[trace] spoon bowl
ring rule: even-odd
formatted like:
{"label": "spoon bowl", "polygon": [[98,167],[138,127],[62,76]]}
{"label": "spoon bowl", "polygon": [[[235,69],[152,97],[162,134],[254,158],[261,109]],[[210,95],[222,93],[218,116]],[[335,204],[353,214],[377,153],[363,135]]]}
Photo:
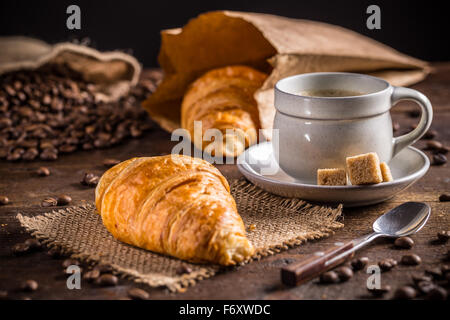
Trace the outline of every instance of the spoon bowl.
{"label": "spoon bowl", "polygon": [[416,202],[408,202],[396,207],[379,217],[373,224],[373,230],[380,235],[388,237],[397,237],[406,236],[417,232],[425,225],[430,215],[431,210],[428,204]]}

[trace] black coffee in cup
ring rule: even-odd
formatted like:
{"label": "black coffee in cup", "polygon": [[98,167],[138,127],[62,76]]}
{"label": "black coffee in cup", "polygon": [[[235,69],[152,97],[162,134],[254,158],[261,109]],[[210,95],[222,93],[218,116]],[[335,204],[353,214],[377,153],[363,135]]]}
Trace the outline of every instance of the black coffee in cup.
{"label": "black coffee in cup", "polygon": [[301,91],[298,93],[302,96],[321,97],[340,97],[359,96],[365,94],[362,92],[348,90],[336,89],[314,89],[312,90],[307,90]]}

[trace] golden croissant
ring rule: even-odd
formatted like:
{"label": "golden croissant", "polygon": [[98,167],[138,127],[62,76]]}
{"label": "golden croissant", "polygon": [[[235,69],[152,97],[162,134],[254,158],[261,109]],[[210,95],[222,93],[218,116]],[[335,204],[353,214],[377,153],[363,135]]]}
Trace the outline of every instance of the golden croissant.
{"label": "golden croissant", "polygon": [[96,206],[108,231],[119,240],[132,245],[192,262],[209,262],[225,265],[233,265],[249,258],[254,252],[254,248],[247,238],[243,221],[238,213],[226,179],[216,168],[204,160],[180,155],[168,155],[168,156],[133,158],[116,165],[104,173],[99,182],[95,192]]}
{"label": "golden croissant", "polygon": [[[183,98],[181,110],[181,126],[188,131],[196,147],[216,156],[236,156],[243,152],[247,147],[257,142],[257,133],[260,126],[257,104],[253,96],[256,90],[260,88],[267,77],[267,75],[249,67],[243,66],[230,66],[209,71],[192,83]],[[218,129],[222,134],[224,140],[215,143],[202,138],[208,129]],[[202,130],[196,133],[199,137],[194,137],[194,121],[202,121]],[[231,131],[227,135],[227,129],[234,129]]]}

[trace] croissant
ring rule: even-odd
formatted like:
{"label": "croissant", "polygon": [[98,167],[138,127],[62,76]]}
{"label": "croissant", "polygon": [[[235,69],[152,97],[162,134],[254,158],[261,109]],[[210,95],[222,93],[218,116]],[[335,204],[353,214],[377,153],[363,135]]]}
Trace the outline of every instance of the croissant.
{"label": "croissant", "polygon": [[[257,142],[257,133],[260,126],[257,104],[253,96],[256,90],[260,88],[267,77],[267,75],[249,67],[243,66],[230,66],[209,71],[192,83],[183,98],[181,110],[181,124],[184,129],[188,130],[195,146],[200,149],[204,150],[214,156],[236,156],[243,152],[249,146]],[[223,134],[223,141],[205,141],[201,138],[207,129],[217,129]],[[202,134],[200,138],[194,137],[194,121],[202,121],[202,131],[195,134]],[[227,129],[234,129],[234,132],[227,133]]]}
{"label": "croissant", "polygon": [[243,221],[238,213],[226,179],[215,167],[203,160],[181,155],[168,155],[169,156],[133,158],[118,164],[104,173],[95,189],[96,207],[108,231],[118,240],[145,249],[193,262],[209,262],[225,265],[233,265],[250,257],[254,252],[254,248],[247,238]]}

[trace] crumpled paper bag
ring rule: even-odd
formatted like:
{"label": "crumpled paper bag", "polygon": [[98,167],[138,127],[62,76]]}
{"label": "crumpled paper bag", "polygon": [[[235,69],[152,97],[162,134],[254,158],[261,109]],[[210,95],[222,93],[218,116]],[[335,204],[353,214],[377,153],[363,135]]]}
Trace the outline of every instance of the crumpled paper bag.
{"label": "crumpled paper bag", "polygon": [[[269,77],[255,95],[258,106],[261,125],[263,129],[271,129],[275,110],[273,103],[273,87],[278,80],[291,75],[310,72],[333,71],[359,72],[374,75],[385,79],[394,85],[408,85],[421,80],[429,73],[427,63],[403,54],[378,42],[344,28],[314,21],[300,20],[265,14],[224,11],[216,11],[203,14],[191,20],[182,28],[167,30],[161,32],[162,41],[159,57],[159,62],[165,74],[165,78],[155,93],[146,100],[143,105],[153,118],[168,132],[180,127],[180,106],[182,98],[189,84],[208,70],[229,65],[244,64],[268,73]],[[264,135],[269,139],[271,130],[265,130]]]}
{"label": "crumpled paper bag", "polygon": [[0,37],[0,75],[20,70],[31,70],[38,69],[42,67],[50,66],[63,69],[70,72],[70,74],[85,81],[90,82],[95,84],[95,96],[98,101],[113,101],[128,93],[130,87],[137,84],[141,70],[140,63],[133,57],[120,51],[110,52],[100,52],[94,49],[84,46],[71,43],[60,43],[52,45],[37,39],[25,37]]}

